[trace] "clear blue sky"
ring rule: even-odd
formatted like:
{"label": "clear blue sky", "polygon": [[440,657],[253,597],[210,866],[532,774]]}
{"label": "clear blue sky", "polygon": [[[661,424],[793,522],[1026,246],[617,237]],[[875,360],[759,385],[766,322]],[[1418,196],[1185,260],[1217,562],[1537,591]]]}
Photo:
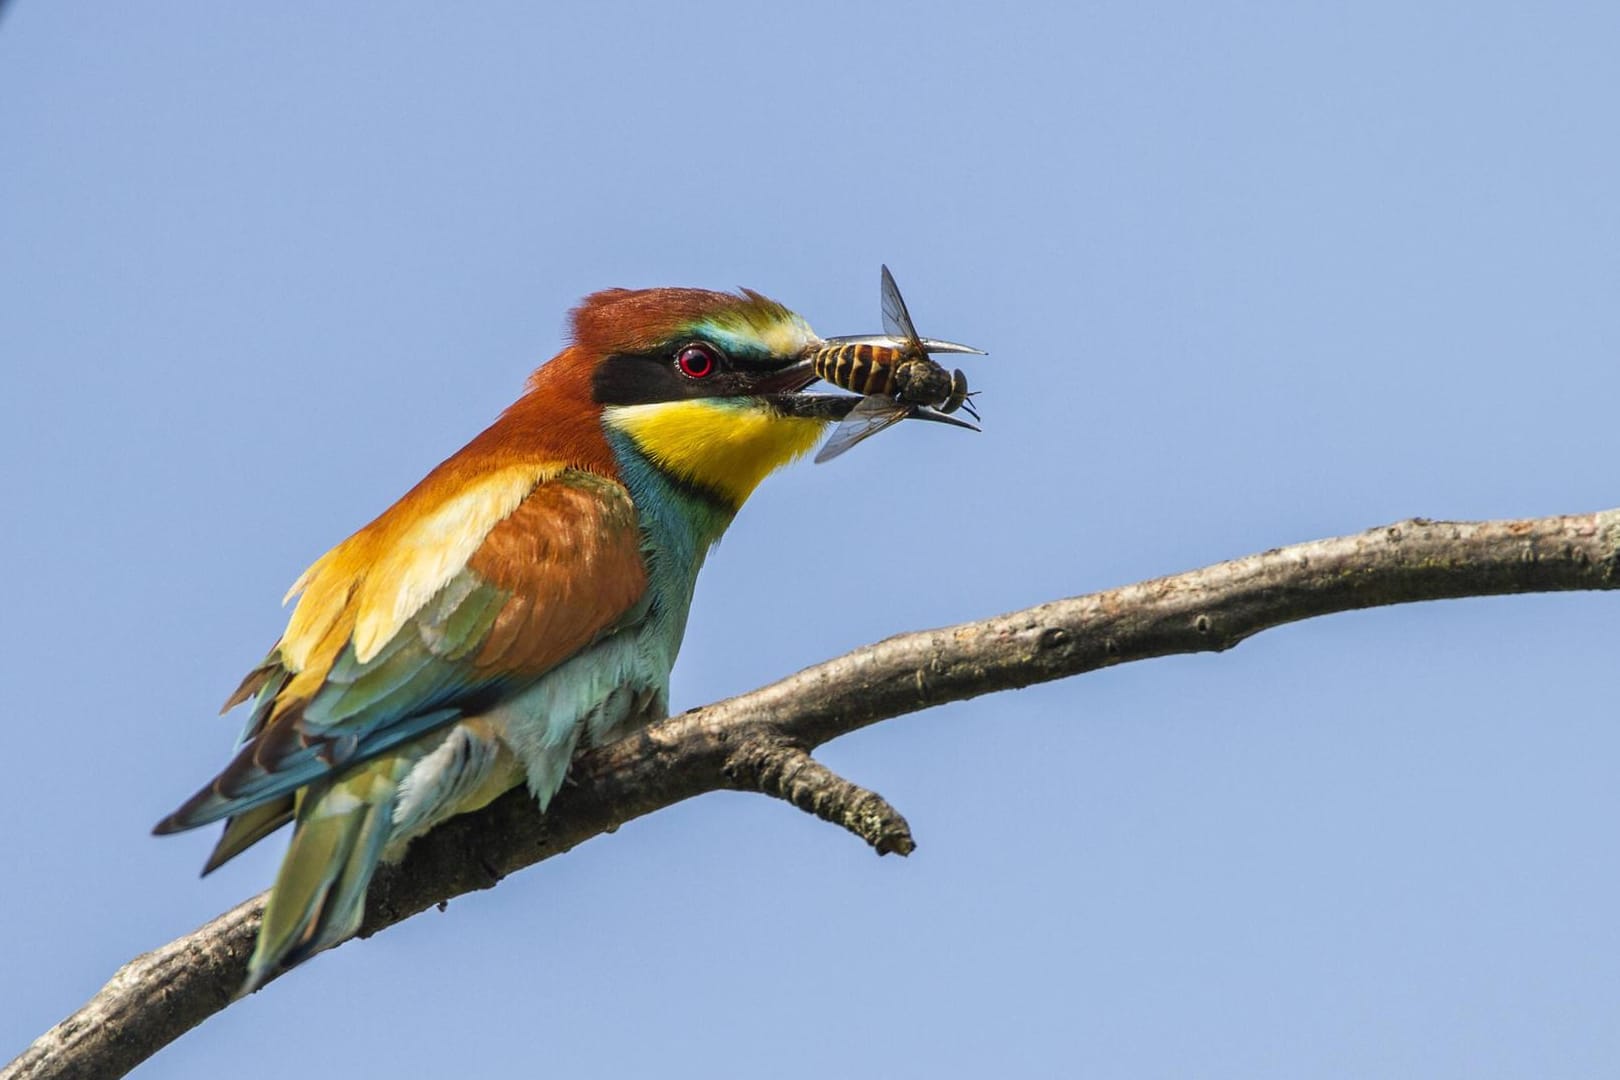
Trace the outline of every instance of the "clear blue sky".
{"label": "clear blue sky", "polygon": [[[6,735],[0,813],[0,1059],[81,1003],[122,961],[191,929],[270,881],[279,840],[198,881],[211,836],[153,839],[147,829],[225,760],[238,724],[213,710],[281,629],[280,595],[297,573],[483,426],[558,345],[566,308],[609,285],[751,286],[790,304],[824,334],[876,331],[878,263],[893,266],[924,334],[979,344],[984,434],[904,426],[826,467],[799,466],[764,486],[709,564],[674,681],[677,707],[694,706],[895,632],[967,619],[1413,515],[1470,518],[1585,511],[1619,503],[1620,15],[1612,5],[973,5],[93,4],[20,0],[0,22],[0,565],[7,567],[0,656]],[[572,1076],[1588,1077],[1620,1072],[1620,599],[1584,594],[1434,604],[1324,619],[1267,634],[1226,655],[1146,663],[905,718],[832,744],[824,758],[907,813],[921,845],[911,859],[877,859],[850,837],[763,797],[706,796],[307,966],[195,1030],[136,1074],[149,1077]]]}

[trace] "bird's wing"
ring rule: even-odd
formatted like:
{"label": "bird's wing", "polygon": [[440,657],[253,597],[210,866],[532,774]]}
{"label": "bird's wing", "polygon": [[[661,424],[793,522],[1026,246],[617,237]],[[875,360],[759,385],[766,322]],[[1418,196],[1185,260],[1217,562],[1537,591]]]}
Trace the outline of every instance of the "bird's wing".
{"label": "bird's wing", "polygon": [[646,576],[634,506],[620,483],[581,470],[514,466],[469,483],[425,509],[410,497],[315,563],[293,588],[303,594],[284,635],[264,663],[250,673],[226,707],[252,699],[253,708],[239,753],[214,780],[156,828],[170,833],[239,814],[214,863],[262,836],[286,818],[295,790],[334,770],[356,764],[460,717],[476,714],[529,683],[592,641],[632,620],[644,601]]}

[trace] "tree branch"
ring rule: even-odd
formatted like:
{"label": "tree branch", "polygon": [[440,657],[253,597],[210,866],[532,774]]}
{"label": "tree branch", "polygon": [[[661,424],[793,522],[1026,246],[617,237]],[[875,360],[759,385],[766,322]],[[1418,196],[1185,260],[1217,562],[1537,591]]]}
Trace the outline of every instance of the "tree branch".
{"label": "tree branch", "polygon": [[726,775],[739,790],[754,790],[782,799],[828,822],[840,826],[870,844],[879,855],[894,853],[907,856],[916,848],[907,821],[879,795],[842,778],[817,761],[804,748],[764,735],[751,735],[740,741],[727,759]]}
{"label": "tree branch", "polygon": [[[457,895],[495,885],[504,876],[656,810],[710,790],[752,790],[775,796],[857,834],[881,853],[911,851],[910,827],[881,797],[840,778],[810,757],[809,751],[840,734],[930,706],[1157,656],[1223,650],[1262,630],[1310,617],[1382,605],[1458,597],[1620,587],[1620,509],[1592,514],[1476,523],[1413,520],[1351,536],[1280,548],[1198,570],[951,627],[901,635],[812,667],[764,688],[671,718],[582,756],[548,814],[542,817],[524,790],[510,792],[479,812],[454,819],[415,843],[403,863],[380,870],[371,888],[362,938]],[[236,907],[194,932],[126,964],[88,1004],[45,1034],[0,1073],[0,1080],[118,1077],[234,999],[262,912],[262,895]]]}

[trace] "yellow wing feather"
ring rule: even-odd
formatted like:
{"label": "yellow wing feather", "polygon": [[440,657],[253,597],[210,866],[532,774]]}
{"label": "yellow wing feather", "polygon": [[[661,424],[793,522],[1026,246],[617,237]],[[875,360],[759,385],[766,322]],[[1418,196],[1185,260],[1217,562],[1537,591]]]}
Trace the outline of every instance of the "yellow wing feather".
{"label": "yellow wing feather", "polygon": [[296,581],[287,598],[301,594],[279,647],[284,664],[297,675],[286,696],[296,698],[318,688],[327,668],[350,639],[361,664],[373,658],[421,607],[463,568],[495,526],[511,514],[536,486],[560,473],[562,466],[525,464],[494,471],[424,508],[406,500],[321,557]]}

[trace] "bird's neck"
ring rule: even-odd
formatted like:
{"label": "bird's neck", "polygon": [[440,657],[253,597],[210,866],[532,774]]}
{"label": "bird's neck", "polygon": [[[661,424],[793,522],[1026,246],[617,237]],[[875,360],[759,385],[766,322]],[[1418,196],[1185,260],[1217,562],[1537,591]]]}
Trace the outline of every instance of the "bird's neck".
{"label": "bird's neck", "polygon": [[736,509],[708,492],[683,481],[663,470],[625,433],[609,428],[606,436],[619,461],[619,476],[631,493],[643,534],[651,609],[649,617],[656,628],[656,636],[669,643],[670,664],[684,632],[697,577],[708,552],[734,518]]}
{"label": "bird's neck", "polygon": [[667,631],[678,641],[684,627],[696,578],[709,548],[720,538],[742,504],[765,475],[811,448],[824,427],[822,421],[783,416],[763,403],[744,400],[723,403],[697,400],[606,408],[602,426],[619,466],[619,476],[631,493],[647,540],[649,584]]}

